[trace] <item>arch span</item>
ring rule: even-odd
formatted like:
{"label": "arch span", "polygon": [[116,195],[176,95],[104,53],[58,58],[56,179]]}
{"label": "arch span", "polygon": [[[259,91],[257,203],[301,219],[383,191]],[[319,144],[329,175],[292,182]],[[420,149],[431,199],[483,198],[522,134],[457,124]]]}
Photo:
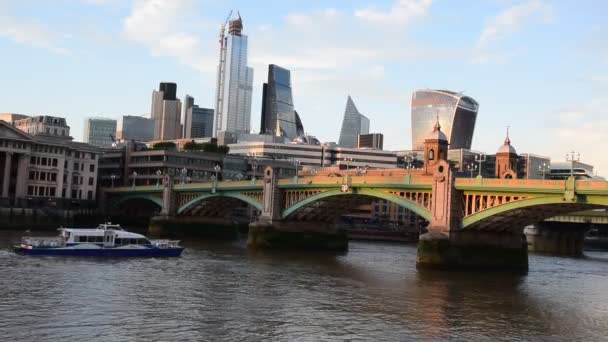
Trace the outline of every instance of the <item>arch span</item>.
{"label": "arch span", "polygon": [[563,196],[547,196],[543,197],[538,197],[506,203],[482,210],[476,213],[463,218],[462,225],[462,229],[493,230],[522,230],[527,225],[533,224],[558,215],[598,208],[608,205],[604,200],[594,200],[590,201],[582,200],[575,202],[564,201]]}
{"label": "arch span", "polygon": [[113,209],[117,207],[119,205],[125,202],[133,200],[137,200],[139,199],[149,201],[153,203],[159,207],[160,208],[162,208],[162,199],[151,195],[139,194],[133,194],[135,195],[130,195],[119,198],[116,202],[112,202],[111,207]]}
{"label": "arch span", "polygon": [[295,213],[299,210],[315,202],[329,197],[350,195],[351,196],[361,195],[363,196],[387,200],[405,208],[417,214],[426,220],[430,220],[431,216],[430,211],[416,203],[390,193],[384,192],[378,189],[364,188],[353,188],[351,192],[343,192],[340,190],[331,190],[319,193],[304,199],[296,203],[292,206],[288,208],[285,208],[282,214],[282,218],[285,219]]}
{"label": "arch span", "polygon": [[262,210],[262,204],[256,201],[252,198],[248,196],[243,195],[239,193],[233,193],[227,192],[225,193],[205,194],[195,198],[189,201],[180,207],[177,211],[178,215],[188,211],[190,209],[197,204],[203,201],[213,198],[218,198],[225,197],[234,198],[242,201],[252,206],[258,210]]}

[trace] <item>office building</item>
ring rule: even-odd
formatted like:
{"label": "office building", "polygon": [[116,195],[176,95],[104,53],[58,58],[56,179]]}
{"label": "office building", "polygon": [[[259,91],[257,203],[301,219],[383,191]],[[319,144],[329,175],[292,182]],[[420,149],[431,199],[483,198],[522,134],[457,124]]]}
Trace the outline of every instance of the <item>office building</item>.
{"label": "office building", "polygon": [[24,119],[29,117],[28,115],[11,113],[0,113],[0,121],[4,121],[10,124],[14,124],[15,121],[18,120]]}
{"label": "office building", "polygon": [[478,109],[478,103],[470,97],[455,92],[444,90],[433,90],[427,89],[415,91],[412,96],[411,107],[412,149],[416,150],[420,150],[424,148],[424,138],[427,133],[433,129],[438,117],[443,131],[447,136],[450,149],[457,149],[462,148],[467,149],[471,148],[472,141]]}
{"label": "office building", "polygon": [[358,135],[357,142],[357,148],[369,148],[373,149],[382,150],[383,148],[383,134],[379,133],[373,133],[371,134],[362,134]]}
{"label": "office building", "polygon": [[[60,199],[70,199],[70,203],[76,200],[94,200],[96,196],[99,148],[85,143],[73,142],[69,136],[69,128],[65,123],[65,119],[48,116],[41,116],[27,119],[31,123],[21,122],[18,128],[0,120],[0,205],[5,206],[27,207],[34,205],[61,207],[63,203]],[[27,129],[31,130],[34,134],[25,133]],[[65,131],[62,136],[61,130]]]}
{"label": "office building", "polygon": [[184,129],[183,138],[186,139],[212,137],[213,133],[213,129],[214,109],[202,108],[194,104],[194,98],[187,94],[184,99]]}
{"label": "office building", "polygon": [[117,140],[149,141],[154,139],[154,132],[155,124],[154,120],[140,116],[133,116],[127,115],[122,117],[117,121],[116,136]]}
{"label": "office building", "polygon": [[247,55],[248,47],[247,36],[242,34],[243,26],[242,20],[240,16],[236,19],[228,21],[228,35],[225,34],[225,24],[220,28],[220,58],[217,77],[215,111],[214,136],[218,136],[218,132],[238,133],[249,133],[251,128],[250,124],[253,77],[253,69],[247,66]]}
{"label": "office building", "polygon": [[603,178],[599,177],[594,174],[594,168],[592,165],[578,161],[571,162],[567,161],[559,162],[561,161],[555,161],[551,163],[551,167],[550,172],[547,176],[548,179],[556,179],[561,180],[566,179],[572,175],[577,179],[596,179],[603,180]]}
{"label": "office building", "polygon": [[88,118],[85,122],[83,138],[83,141],[92,145],[100,147],[107,147],[111,146],[115,139],[116,130],[117,126],[117,121],[112,119],[100,118]]}
{"label": "office building", "polygon": [[349,94],[347,101],[338,145],[347,148],[353,148],[357,147],[357,141],[358,135],[362,135],[369,134],[369,127],[370,123],[369,119],[359,112],[350,95]]}
{"label": "office building", "polygon": [[[261,128],[260,133],[286,137],[291,140],[298,136],[298,122],[294,108],[291,84],[290,71],[271,63],[268,70],[268,83],[264,83],[263,88],[262,110],[261,117]],[[301,120],[298,121],[301,127]]]}
{"label": "office building", "polygon": [[31,135],[40,136],[46,136],[59,138],[72,140],[70,133],[70,128],[67,124],[65,118],[44,115],[39,116],[29,117],[14,121],[14,126],[18,129]]}
{"label": "office building", "polygon": [[527,153],[523,153],[518,156],[519,159],[518,164],[518,178],[525,179],[550,179],[551,165],[551,161],[549,157],[541,156]]}
{"label": "office building", "polygon": [[182,133],[181,120],[181,102],[176,96],[176,84],[172,83],[164,82],[160,84],[158,91],[154,90],[152,96],[151,117],[154,122],[154,140],[169,140],[181,138]]}

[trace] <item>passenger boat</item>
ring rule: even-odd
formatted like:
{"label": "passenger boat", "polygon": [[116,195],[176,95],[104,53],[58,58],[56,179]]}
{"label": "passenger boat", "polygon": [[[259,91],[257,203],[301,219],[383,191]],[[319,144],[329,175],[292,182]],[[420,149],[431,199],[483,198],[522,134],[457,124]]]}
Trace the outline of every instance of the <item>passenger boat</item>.
{"label": "passenger boat", "polygon": [[140,234],[126,231],[117,224],[105,223],[93,229],[79,228],[59,228],[59,237],[23,237],[20,245],[15,246],[15,252],[28,255],[70,255],[75,256],[132,257],[159,257],[180,256],[184,248],[179,246],[179,241],[173,240],[151,240]]}

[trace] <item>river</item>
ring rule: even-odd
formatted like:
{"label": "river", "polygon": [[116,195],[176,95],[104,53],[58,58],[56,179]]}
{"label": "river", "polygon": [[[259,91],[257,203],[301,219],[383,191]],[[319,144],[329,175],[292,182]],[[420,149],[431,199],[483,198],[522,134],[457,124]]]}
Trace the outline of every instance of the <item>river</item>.
{"label": "river", "polygon": [[373,341],[436,341],[555,340],[606,341],[608,337],[608,252],[587,252],[585,258],[566,258],[531,255],[528,275],[474,272],[417,272],[415,268],[416,245],[373,242],[351,242],[349,252],[341,256],[314,252],[253,252],[246,249],[244,240],[232,242],[214,242],[190,239],[184,242],[187,249],[180,258],[112,259],[53,257],[26,257],[13,254],[8,248],[23,233],[2,231],[0,238],[0,340],[5,341],[312,341],[358,340]]}

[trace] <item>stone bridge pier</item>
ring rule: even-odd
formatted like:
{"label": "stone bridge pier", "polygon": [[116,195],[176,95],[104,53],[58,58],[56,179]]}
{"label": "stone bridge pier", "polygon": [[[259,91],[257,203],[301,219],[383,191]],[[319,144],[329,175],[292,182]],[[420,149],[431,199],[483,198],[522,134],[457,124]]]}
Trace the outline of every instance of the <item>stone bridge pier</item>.
{"label": "stone bridge pier", "polygon": [[585,232],[591,227],[587,224],[558,222],[544,221],[544,222],[529,226],[524,230],[527,240],[528,250],[532,252],[544,253],[556,255],[573,256],[582,256],[583,252]]}
{"label": "stone bridge pier", "polygon": [[446,161],[440,161],[433,171],[432,190],[431,220],[427,228],[428,232],[421,236],[418,243],[417,264],[417,269],[502,269],[524,271],[528,269],[528,256],[525,235],[506,231],[481,231],[462,229],[463,213],[461,195],[454,185],[454,177]]}
{"label": "stone bridge pier", "polygon": [[270,166],[264,169],[263,182],[263,208],[259,219],[249,225],[247,246],[251,248],[274,249],[315,249],[329,251],[346,251],[348,247],[348,238],[345,232],[337,229],[335,225],[324,222],[307,222],[287,221],[282,219],[283,203],[282,192],[278,185],[278,180],[274,171]]}

